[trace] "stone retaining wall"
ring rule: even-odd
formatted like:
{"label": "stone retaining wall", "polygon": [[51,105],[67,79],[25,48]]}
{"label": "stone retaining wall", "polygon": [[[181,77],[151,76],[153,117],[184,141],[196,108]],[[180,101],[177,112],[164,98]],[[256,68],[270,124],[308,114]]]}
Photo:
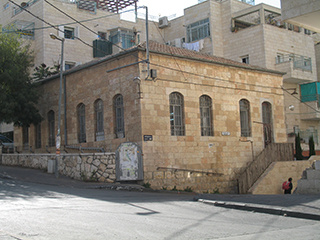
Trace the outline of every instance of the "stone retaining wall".
{"label": "stone retaining wall", "polygon": [[[108,182],[111,183],[115,182],[116,178],[115,161],[115,153],[85,153],[83,154],[61,154],[58,159],[59,167],[59,174],[79,180],[90,181]],[[48,170],[49,162],[51,161],[55,161],[57,155],[53,154],[0,154],[0,164],[10,166],[17,166],[37,169]]]}

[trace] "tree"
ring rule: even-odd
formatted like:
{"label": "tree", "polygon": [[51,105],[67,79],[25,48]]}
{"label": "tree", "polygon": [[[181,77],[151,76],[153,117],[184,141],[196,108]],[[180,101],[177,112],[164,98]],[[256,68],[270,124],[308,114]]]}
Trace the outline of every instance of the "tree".
{"label": "tree", "polygon": [[35,68],[34,70],[35,72],[33,74],[33,80],[40,80],[55,74],[59,73],[59,70],[60,66],[58,65],[54,65],[54,67],[48,67],[46,64],[42,63],[42,64]]}
{"label": "tree", "polygon": [[316,155],[315,150],[315,145],[314,141],[313,136],[310,136],[309,139],[309,157],[313,156],[311,155]]}
{"label": "tree", "polygon": [[36,107],[39,97],[39,93],[37,90],[37,85],[31,80],[30,71],[33,61],[33,54],[30,49],[30,46],[22,43],[18,35],[1,33],[0,36],[0,122],[13,123],[17,126],[24,126],[28,127],[32,124],[38,124],[41,120],[41,115]]}
{"label": "tree", "polygon": [[297,160],[303,160],[302,150],[301,145],[301,141],[299,133],[298,132],[298,136],[297,134],[295,140],[295,145],[296,155],[295,155]]}

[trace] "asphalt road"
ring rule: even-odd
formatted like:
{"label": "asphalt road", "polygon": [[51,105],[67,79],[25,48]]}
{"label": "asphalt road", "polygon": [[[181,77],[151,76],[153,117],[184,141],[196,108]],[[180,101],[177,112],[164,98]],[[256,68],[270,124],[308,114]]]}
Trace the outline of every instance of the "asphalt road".
{"label": "asphalt road", "polygon": [[223,208],[198,202],[193,200],[195,196],[191,194],[163,193],[80,188],[69,186],[61,186],[32,183],[12,179],[0,178],[0,240],[24,239],[78,239],[174,239],[264,239],[320,239],[320,221],[303,219]]}

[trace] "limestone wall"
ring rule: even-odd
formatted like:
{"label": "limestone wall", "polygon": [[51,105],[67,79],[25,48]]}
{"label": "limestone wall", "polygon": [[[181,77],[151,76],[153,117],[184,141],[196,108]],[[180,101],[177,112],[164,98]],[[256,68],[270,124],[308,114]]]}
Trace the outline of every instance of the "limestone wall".
{"label": "limestone wall", "polygon": [[256,183],[249,191],[250,193],[255,194],[283,194],[282,183],[292,176],[293,182],[292,180],[293,186],[293,192],[297,185],[298,181],[301,177],[304,170],[312,165],[313,160],[308,160],[306,161],[292,161],[276,162],[272,163],[269,167],[261,177]]}
{"label": "limestone wall", "polygon": [[[115,153],[86,153],[84,154],[61,154],[58,160],[59,164],[59,174],[79,180],[90,181],[108,182],[110,183],[115,182],[116,178],[115,167]],[[17,166],[38,169],[47,170],[50,162],[55,160],[56,156],[55,154],[2,154],[0,159],[3,160],[0,162],[2,165],[13,166]]]}

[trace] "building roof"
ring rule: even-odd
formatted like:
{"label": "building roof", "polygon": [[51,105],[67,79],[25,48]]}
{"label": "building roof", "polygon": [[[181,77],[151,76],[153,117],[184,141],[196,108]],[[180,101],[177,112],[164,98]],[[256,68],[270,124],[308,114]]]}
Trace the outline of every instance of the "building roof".
{"label": "building roof", "polygon": [[[283,75],[285,74],[285,73],[260,67],[259,66],[255,66],[240,62],[228,59],[207,54],[205,54],[190,50],[182,48],[179,48],[163,44],[153,41],[149,41],[149,51],[155,53],[163,54],[195,60],[205,61],[221,65],[244,68],[252,70],[261,71]],[[137,46],[143,50],[147,49],[146,48],[146,44],[145,42]]]}
{"label": "building roof", "polygon": [[[149,52],[152,53],[162,54],[175,57],[190,59],[190,60],[203,61],[215,64],[223,65],[231,67],[243,68],[245,69],[264,72],[276,74],[280,75],[284,75],[285,73],[256,66],[251,65],[239,62],[224,58],[201,53],[194,51],[182,48],[175,47],[159,43],[155,41],[149,41]],[[68,70],[63,73],[63,75],[67,75],[101,63],[109,60],[115,58],[125,55],[130,54],[136,51],[146,51],[146,42],[122,51],[118,53],[113,55],[109,55],[80,65]],[[44,79],[37,81],[39,82],[43,82],[59,77],[59,74],[57,74]]]}

